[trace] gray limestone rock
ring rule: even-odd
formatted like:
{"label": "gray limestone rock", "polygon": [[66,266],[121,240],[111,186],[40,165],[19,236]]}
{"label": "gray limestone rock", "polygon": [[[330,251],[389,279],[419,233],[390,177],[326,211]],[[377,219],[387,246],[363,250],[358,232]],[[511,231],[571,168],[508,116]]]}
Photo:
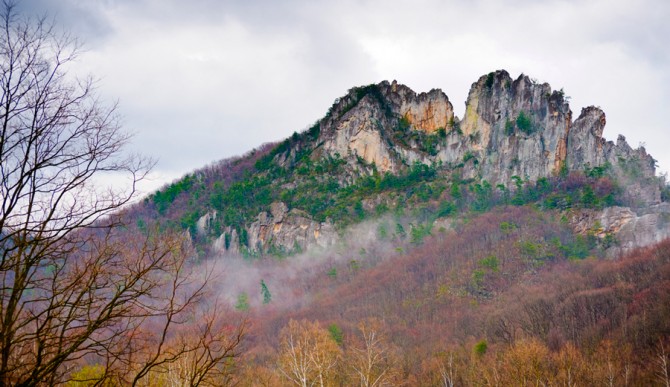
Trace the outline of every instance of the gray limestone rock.
{"label": "gray limestone rock", "polygon": [[326,247],[333,243],[336,235],[334,227],[328,223],[321,223],[313,220],[305,212],[295,209],[289,210],[285,203],[279,202],[271,204],[271,214],[264,212],[260,213],[256,221],[251,224],[247,230],[249,237],[249,250],[254,253],[265,253],[272,250],[282,253],[288,253],[305,250],[316,245]]}

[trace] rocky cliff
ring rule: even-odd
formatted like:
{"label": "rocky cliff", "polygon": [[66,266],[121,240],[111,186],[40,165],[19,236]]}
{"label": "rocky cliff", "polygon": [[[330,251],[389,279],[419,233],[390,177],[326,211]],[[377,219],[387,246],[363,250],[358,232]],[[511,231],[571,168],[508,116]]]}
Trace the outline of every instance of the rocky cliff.
{"label": "rocky cliff", "polygon": [[286,254],[295,253],[311,246],[319,246],[326,247],[334,243],[335,233],[334,227],[326,222],[322,223],[312,220],[308,214],[298,209],[288,209],[285,203],[276,202],[271,205],[270,213],[264,212],[260,213],[256,221],[249,226],[249,245],[254,246],[256,251],[265,251],[270,245],[277,252]]}
{"label": "rocky cliff", "polygon": [[606,252],[610,257],[614,257],[638,247],[648,246],[670,237],[670,206],[667,202],[640,209],[632,209],[628,207],[608,207],[602,210],[579,210],[571,212],[569,220],[576,232],[583,235],[593,236],[606,243]]}
{"label": "rocky cliff", "polygon": [[[313,164],[327,158],[340,160],[346,165],[337,177],[340,186],[350,184],[360,177],[376,173],[399,174],[417,164],[432,165],[447,170],[458,169],[461,178],[513,188],[517,180],[531,181],[596,167],[607,167],[623,187],[626,207],[573,214],[573,224],[580,233],[600,227],[607,229],[599,237],[616,233],[626,240],[619,245],[629,248],[645,244],[658,237],[639,237],[640,233],[663,229],[669,210],[661,205],[661,185],[655,175],[655,160],[642,148],[632,149],[620,135],[616,143],[603,139],[606,122],[605,112],[596,107],[583,108],[576,120],[562,91],[553,90],[547,83],[539,84],[523,74],[514,80],[503,69],[480,77],[471,87],[466,103],[465,116],[461,119],[454,116],[453,107],[446,94],[438,89],[418,94],[395,81],[353,88],[344,96],[336,100],[326,116],[310,130],[303,140],[292,142],[272,155],[272,161],[286,169],[295,167],[307,153]],[[302,250],[314,245],[329,246],[337,238],[331,219],[317,220],[299,208],[290,208],[282,201],[275,201],[268,210],[260,212],[256,219],[239,230],[229,229],[227,244],[219,239],[215,244],[220,251],[234,251],[236,243],[230,243],[231,238],[237,241],[244,232],[245,245],[252,252],[282,251],[287,252]],[[299,187],[294,181],[284,186]]]}
{"label": "rocky cliff", "polygon": [[434,89],[427,93],[417,94],[409,88],[396,82],[391,83],[384,81],[379,84],[353,89],[345,96],[337,100],[329,115],[321,123],[318,148],[326,154],[333,156],[338,155],[350,160],[353,166],[358,158],[370,164],[374,164],[380,172],[397,172],[402,166],[415,161],[430,163],[431,159],[419,151],[422,145],[416,141],[404,142],[397,141],[394,131],[401,129],[409,129],[429,134],[433,134],[454,125],[453,107],[448,98],[440,89]]}
{"label": "rocky cliff", "polygon": [[[325,154],[345,156],[355,166],[357,158],[373,165],[380,171],[397,171],[415,162],[453,164],[461,162],[466,155],[478,161],[469,166],[468,176],[484,179],[493,184],[510,184],[514,175],[531,181],[558,174],[563,167],[569,171],[599,166],[609,162],[621,175],[620,160],[632,160],[640,166],[639,173],[650,178],[655,174],[653,158],[643,149],[632,149],[621,136],[616,143],[608,142],[602,136],[606,121],[605,113],[597,107],[585,107],[576,120],[572,121],[572,113],[562,91],[555,91],[547,84],[538,84],[523,74],[514,81],[506,71],[502,70],[483,76],[472,85],[466,104],[465,118],[459,121],[447,96],[439,88],[418,95],[405,86],[385,81],[366,88],[372,90],[362,94],[361,89],[352,89],[349,94],[337,101],[330,116],[322,122],[318,146]],[[421,132],[432,135],[443,129],[444,134],[431,153],[418,141],[399,141],[393,133],[406,124],[410,132]],[[660,190],[652,187],[640,187],[638,194],[642,206],[660,202]]]}

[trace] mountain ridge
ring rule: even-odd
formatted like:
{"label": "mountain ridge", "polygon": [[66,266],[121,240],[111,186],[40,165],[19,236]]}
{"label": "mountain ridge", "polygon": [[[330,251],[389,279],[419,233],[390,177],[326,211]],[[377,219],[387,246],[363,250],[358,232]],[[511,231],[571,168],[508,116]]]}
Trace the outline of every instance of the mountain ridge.
{"label": "mountain ridge", "polygon": [[[639,158],[645,176],[653,176],[655,172],[654,161],[643,148],[632,150],[621,135],[616,143],[606,141],[602,136],[606,121],[605,113],[599,108],[592,106],[584,108],[578,118],[573,121],[571,111],[562,91],[552,91],[548,83],[539,84],[522,74],[514,81],[504,69],[483,76],[473,83],[466,102],[465,116],[461,121],[454,115],[452,106],[447,96],[438,88],[426,93],[416,94],[406,86],[385,81],[362,88],[355,88],[346,96],[336,101],[331,115],[321,122],[321,133],[319,140],[326,152],[332,156],[337,153],[343,156],[347,152],[359,156],[369,163],[374,163],[381,172],[398,170],[403,162],[408,165],[417,160],[427,165],[433,162],[456,163],[469,151],[477,153],[485,161],[480,176],[494,184],[511,182],[511,176],[527,176],[532,180],[558,173],[564,163],[569,170],[581,170],[586,165],[596,167],[607,162],[613,163],[614,154]],[[439,144],[435,155],[420,148],[420,144],[412,143],[405,149],[394,144],[384,150],[382,138],[375,138],[374,132],[384,132],[395,125],[408,126],[411,131],[432,134],[444,128],[446,137],[446,144]],[[377,98],[369,98],[370,93],[358,98],[353,109],[351,100],[362,90],[377,88]],[[430,116],[432,125],[425,125],[421,116]],[[656,191],[653,197],[645,198],[651,202],[660,202]],[[401,160],[388,159],[395,150]],[[386,100],[374,107],[374,100],[379,101],[380,96]],[[439,118],[429,114],[436,111],[443,112]],[[374,127],[377,122],[382,128]],[[375,152],[377,146],[383,147]]]}
{"label": "mountain ridge", "polygon": [[532,380],[545,384],[654,384],[659,368],[652,360],[667,357],[668,320],[667,299],[670,240],[670,189],[644,148],[632,149],[621,135],[614,143],[603,138],[606,114],[598,107],[585,107],[575,120],[564,95],[523,75],[514,80],[504,70],[481,76],[471,87],[464,119],[456,117],[447,95],[438,89],[419,94],[394,81],[352,88],[313,126],[278,143],[268,143],[244,155],[212,164],[165,187],[127,211],[129,230],[145,232],[151,227],[181,231],[195,247],[193,262],[216,277],[217,293],[232,311],[252,318],[239,375],[240,385],[284,385],[291,337],[315,337],[332,344],[336,372],[324,379],[335,384],[351,384],[347,370],[369,325],[384,339],[376,342],[392,385],[443,385],[447,369],[452,384],[522,384]]}
{"label": "mountain ridge", "polygon": [[[160,215],[181,195],[189,197],[186,209],[179,216],[178,226],[189,230],[195,242],[214,254],[290,254],[316,246],[327,248],[338,238],[338,229],[368,216],[389,211],[407,211],[403,204],[429,207],[438,214],[448,215],[449,202],[460,208],[459,189],[473,197],[488,195],[490,202],[503,203],[517,193],[540,182],[558,184],[574,173],[588,175],[579,187],[579,195],[602,195],[601,202],[591,200],[584,206],[609,207],[617,203],[622,209],[603,215],[573,204],[555,204],[565,210],[569,208],[576,230],[605,229],[597,234],[602,238],[617,233],[630,222],[629,234],[635,234],[635,218],[647,216],[642,228],[665,230],[657,235],[669,235],[663,220],[670,211],[662,202],[663,180],[655,176],[655,161],[644,148],[632,149],[621,135],[615,143],[602,138],[606,120],[605,113],[597,107],[585,107],[575,120],[562,90],[553,90],[547,83],[539,84],[523,74],[514,80],[502,69],[483,76],[473,83],[466,102],[465,118],[455,117],[449,97],[439,89],[418,93],[394,81],[353,88],[335,101],[324,117],[302,133],[296,133],[279,144],[269,144],[235,161],[210,168],[212,177],[203,177],[207,170],[194,173],[156,193],[144,202]],[[216,174],[235,169],[244,163],[243,171],[227,183],[217,182]],[[598,191],[597,180],[607,175],[616,187]],[[647,243],[623,241],[627,249]],[[416,199],[415,190],[424,190],[423,199]]]}

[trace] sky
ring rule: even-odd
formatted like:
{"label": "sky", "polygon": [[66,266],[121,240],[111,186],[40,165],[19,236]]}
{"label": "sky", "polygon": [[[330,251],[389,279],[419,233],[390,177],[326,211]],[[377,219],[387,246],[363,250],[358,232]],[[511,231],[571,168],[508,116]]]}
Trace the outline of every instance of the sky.
{"label": "sky", "polygon": [[135,135],[128,149],[156,159],[156,166],[142,188],[146,193],[211,162],[244,153],[264,143],[281,139],[308,127],[324,115],[333,101],[352,87],[394,79],[418,92],[439,88],[447,94],[459,118],[464,114],[466,97],[472,83],[492,70],[505,69],[515,78],[523,73],[542,83],[546,82],[570,96],[574,119],[586,105],[600,106],[608,115],[604,138],[614,141],[622,133],[633,147],[643,145],[658,162],[661,171],[670,171],[670,127],[667,116],[670,106],[670,0],[535,1],[531,0],[300,1],[296,0],[22,0],[20,6],[29,14],[49,16],[82,40],[84,51],[70,71],[82,76],[90,74],[98,79],[98,94],[107,103],[118,102],[124,128]]}

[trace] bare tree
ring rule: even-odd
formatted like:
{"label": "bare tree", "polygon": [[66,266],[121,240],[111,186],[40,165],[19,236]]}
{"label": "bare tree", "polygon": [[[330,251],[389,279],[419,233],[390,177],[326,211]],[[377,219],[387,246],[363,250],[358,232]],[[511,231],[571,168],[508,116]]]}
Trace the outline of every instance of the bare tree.
{"label": "bare tree", "polygon": [[445,387],[454,387],[455,383],[455,375],[454,356],[452,352],[449,352],[445,357],[444,361],[440,362],[439,374],[440,374],[442,385]]}
{"label": "bare tree", "polygon": [[670,379],[668,362],[668,355],[666,351],[662,340],[659,339],[658,349],[654,361],[656,368],[655,373],[659,382],[666,387],[670,387]]}
{"label": "bare tree", "polygon": [[[206,278],[199,278],[191,272],[187,260],[191,253],[184,238],[176,235],[130,233],[119,229],[122,217],[113,214],[134,197],[137,182],[144,178],[152,163],[143,158],[125,155],[123,148],[129,138],[120,128],[115,106],[104,106],[96,96],[92,79],[77,79],[67,72],[68,65],[77,57],[79,45],[68,33],[59,33],[50,20],[25,18],[18,13],[15,2],[4,0],[0,12],[0,175],[0,385],[22,385],[56,384],[70,379],[73,371],[90,362],[104,365],[104,372],[92,381],[99,384],[112,378],[135,385],[188,356],[193,357],[191,384],[197,384],[233,356],[243,332],[243,324],[231,329],[222,326],[218,314],[201,319],[206,313],[196,307],[206,294]],[[101,189],[99,183],[108,174],[125,176],[128,187]],[[190,323],[194,328],[187,343],[184,327]]]}
{"label": "bare tree", "polygon": [[373,387],[393,385],[399,363],[392,348],[387,342],[386,338],[383,332],[383,325],[380,321],[372,319],[359,323],[360,341],[356,345],[352,345],[345,355],[353,378],[359,386]]}
{"label": "bare tree", "polygon": [[290,320],[287,326],[283,328],[280,334],[281,346],[278,362],[279,372],[293,384],[304,387],[313,386],[322,386],[331,385],[334,369],[340,358],[341,351],[337,344],[332,338],[327,330],[320,327],[318,322],[300,321]]}

